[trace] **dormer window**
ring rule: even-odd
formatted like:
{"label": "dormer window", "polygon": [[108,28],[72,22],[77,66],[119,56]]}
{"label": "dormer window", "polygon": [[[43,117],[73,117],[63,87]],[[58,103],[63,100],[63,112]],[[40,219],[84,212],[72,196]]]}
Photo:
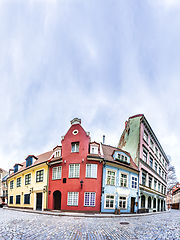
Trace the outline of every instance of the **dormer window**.
{"label": "dormer window", "polygon": [[19,169],[18,170],[19,167],[17,163],[14,167],[14,173],[16,173]]}
{"label": "dormer window", "polygon": [[93,154],[98,154],[98,146],[91,145],[90,148],[90,153]]}
{"label": "dormer window", "polygon": [[124,162],[130,164],[130,157],[128,156],[123,152],[121,153],[115,152],[113,156],[115,160],[120,160],[118,161]]}
{"label": "dormer window", "polygon": [[56,158],[61,156],[61,151],[59,150],[54,153],[54,157]]}
{"label": "dormer window", "polygon": [[31,166],[37,158],[33,155],[29,156],[26,158],[26,167]]}

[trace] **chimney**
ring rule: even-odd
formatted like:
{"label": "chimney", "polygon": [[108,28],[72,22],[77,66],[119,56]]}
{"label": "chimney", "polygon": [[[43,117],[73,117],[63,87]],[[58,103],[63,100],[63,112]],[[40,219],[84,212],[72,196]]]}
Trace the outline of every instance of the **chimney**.
{"label": "chimney", "polygon": [[105,144],[105,135],[103,135],[103,144]]}

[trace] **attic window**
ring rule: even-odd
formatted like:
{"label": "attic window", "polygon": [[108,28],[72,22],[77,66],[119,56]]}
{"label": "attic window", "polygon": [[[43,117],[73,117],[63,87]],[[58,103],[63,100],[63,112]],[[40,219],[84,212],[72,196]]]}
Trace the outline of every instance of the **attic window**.
{"label": "attic window", "polygon": [[26,160],[26,167],[33,165],[32,164],[32,157],[28,157]]}
{"label": "attic window", "polygon": [[77,129],[73,131],[73,135],[77,135],[78,134],[78,130]]}
{"label": "attic window", "polygon": [[128,159],[128,157],[122,154],[118,153],[117,154],[116,160],[117,159],[122,162],[125,162],[129,164]]}
{"label": "attic window", "polygon": [[62,156],[61,155],[61,151],[59,150],[55,152],[54,155],[55,158],[58,157]]}
{"label": "attic window", "polygon": [[90,147],[90,153],[93,154],[98,154],[98,147],[93,145],[91,146]]}
{"label": "attic window", "polygon": [[18,170],[18,165],[17,163],[14,167],[14,172],[15,174]]}

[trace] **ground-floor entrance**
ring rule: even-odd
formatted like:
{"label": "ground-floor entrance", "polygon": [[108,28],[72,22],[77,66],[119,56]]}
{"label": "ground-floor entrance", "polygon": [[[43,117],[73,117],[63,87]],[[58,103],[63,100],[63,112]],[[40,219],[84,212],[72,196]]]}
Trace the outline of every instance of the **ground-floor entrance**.
{"label": "ground-floor entrance", "polygon": [[131,213],[134,213],[135,200],[136,198],[135,197],[131,197]]}
{"label": "ground-floor entrance", "polygon": [[36,210],[37,210],[41,211],[42,209],[42,195],[44,194],[40,193],[37,193],[36,196]]}
{"label": "ground-floor entrance", "polygon": [[54,210],[61,210],[61,192],[57,190],[57,192],[56,190],[53,194],[54,206]]}

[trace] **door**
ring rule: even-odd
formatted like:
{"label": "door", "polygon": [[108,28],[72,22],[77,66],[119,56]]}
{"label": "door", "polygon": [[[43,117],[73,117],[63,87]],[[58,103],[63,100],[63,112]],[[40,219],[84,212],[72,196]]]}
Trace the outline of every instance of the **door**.
{"label": "door", "polygon": [[135,199],[134,197],[131,197],[131,213],[134,213]]}
{"label": "door", "polygon": [[42,210],[42,193],[37,193],[36,198],[36,210]]}
{"label": "door", "polygon": [[61,192],[57,190],[57,192],[56,190],[53,194],[54,202],[54,210],[60,210],[61,208]]}

